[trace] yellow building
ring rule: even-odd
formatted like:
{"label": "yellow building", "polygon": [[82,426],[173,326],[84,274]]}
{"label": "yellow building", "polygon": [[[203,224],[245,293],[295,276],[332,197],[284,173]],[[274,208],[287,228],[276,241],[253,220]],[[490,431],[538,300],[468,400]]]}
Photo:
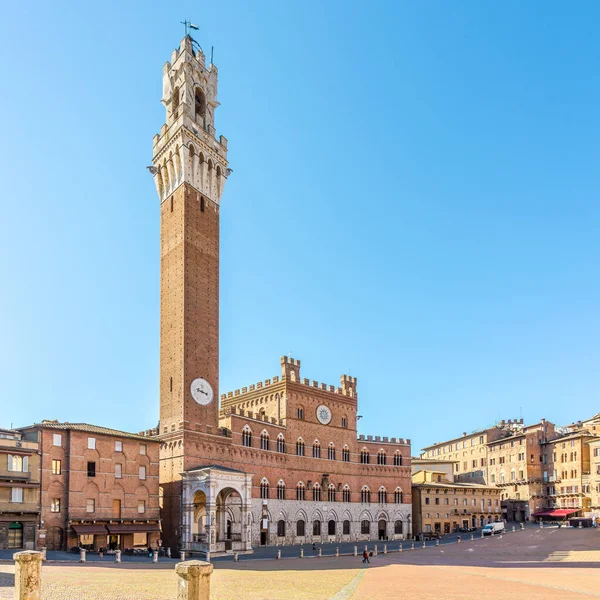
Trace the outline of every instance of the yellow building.
{"label": "yellow building", "polygon": [[413,523],[413,535],[431,533],[448,534],[463,529],[482,527],[488,523],[502,520],[500,502],[500,489],[494,486],[456,482],[450,480],[446,472],[439,470],[420,470],[412,475]]}
{"label": "yellow building", "polygon": [[585,516],[590,516],[599,521],[600,521],[600,436],[599,438],[588,441],[590,453],[590,487],[591,501],[588,514]]}

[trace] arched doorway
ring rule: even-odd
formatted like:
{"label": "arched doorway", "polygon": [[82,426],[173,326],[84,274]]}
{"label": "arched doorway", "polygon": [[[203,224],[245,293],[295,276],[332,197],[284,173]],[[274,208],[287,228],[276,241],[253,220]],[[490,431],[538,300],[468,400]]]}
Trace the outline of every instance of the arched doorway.
{"label": "arched doorway", "polygon": [[193,501],[194,507],[193,535],[192,540],[195,543],[207,543],[206,524],[207,526],[206,498],[206,494],[202,491],[197,491],[194,495]]}
{"label": "arched doorway", "polygon": [[46,539],[46,546],[48,550],[61,550],[63,545],[63,529],[59,527],[50,527],[47,532]]}
{"label": "arched doorway", "polygon": [[233,546],[233,542],[241,542],[241,517],[242,499],[238,492],[232,488],[223,488],[216,497],[216,543],[224,543],[225,551],[232,550]]}
{"label": "arched doorway", "polygon": [[336,521],[334,520],[329,520],[328,523],[328,535],[330,536],[334,536],[336,533]]}
{"label": "arched doorway", "polygon": [[378,522],[378,539],[381,540],[385,540],[387,536],[387,523],[385,519],[380,519]]}
{"label": "arched doorway", "polygon": [[9,524],[8,535],[8,548],[12,549],[23,548],[23,527],[22,523],[18,522],[13,522]]}

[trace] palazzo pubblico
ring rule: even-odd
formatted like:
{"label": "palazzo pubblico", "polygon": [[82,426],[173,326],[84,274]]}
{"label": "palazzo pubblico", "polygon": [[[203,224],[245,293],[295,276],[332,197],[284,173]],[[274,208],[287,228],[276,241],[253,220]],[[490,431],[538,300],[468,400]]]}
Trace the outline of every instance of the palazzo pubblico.
{"label": "palazzo pubblico", "polygon": [[164,545],[199,553],[250,552],[253,546],[324,541],[345,541],[406,538],[411,532],[411,440],[357,435],[357,379],[342,374],[339,387],[301,378],[299,360],[282,356],[278,375],[219,397],[219,216],[221,195],[229,173],[226,137],[215,137],[214,116],[217,103],[218,71],[214,64],[206,65],[204,53],[188,35],[163,68],[162,102],[166,109],[166,121],[153,141],[153,173],[160,202],[161,255],[160,350],[160,478]]}

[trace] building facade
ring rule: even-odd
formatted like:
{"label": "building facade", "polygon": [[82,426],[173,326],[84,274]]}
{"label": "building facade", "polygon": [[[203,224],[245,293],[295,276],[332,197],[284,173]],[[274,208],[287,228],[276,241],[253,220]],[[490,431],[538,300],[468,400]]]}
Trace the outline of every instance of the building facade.
{"label": "building facade", "polygon": [[158,470],[159,441],[150,435],[158,432],[149,432],[148,437],[86,424],[43,421],[38,424],[20,429],[24,440],[38,447],[41,458],[40,482],[41,496],[40,544],[51,550],[69,549],[76,546],[92,549],[126,549],[156,547],[161,536],[160,529]]}
{"label": "building facade", "polygon": [[[38,547],[38,534],[40,514],[40,456],[37,442],[25,440],[21,432],[12,430],[0,429],[0,549],[25,549],[32,550]],[[39,541],[43,544],[43,538]]]}
{"label": "building facade", "polygon": [[160,373],[160,475],[165,544],[194,552],[251,551],[252,545],[340,539],[376,539],[410,535],[411,492],[409,439],[357,436],[357,379],[343,374],[339,387],[300,379],[300,361],[290,357],[281,358],[281,374],[222,396],[219,409],[219,214],[222,191],[230,171],[227,161],[227,139],[215,136],[214,115],[217,104],[218,69],[212,64],[207,66],[202,49],[187,35],[163,68],[163,103],[166,109],[166,122],[153,140],[153,172],[160,203],[161,318]]}
{"label": "building facade", "polygon": [[600,525],[600,437],[589,441],[590,457],[590,491],[591,499],[588,516],[592,517]]}
{"label": "building facade", "polygon": [[483,527],[485,524],[501,520],[500,490],[494,486],[457,482],[450,480],[444,471],[422,470],[417,472],[412,476],[413,520],[413,531],[415,535],[434,533],[442,535],[466,529]]}

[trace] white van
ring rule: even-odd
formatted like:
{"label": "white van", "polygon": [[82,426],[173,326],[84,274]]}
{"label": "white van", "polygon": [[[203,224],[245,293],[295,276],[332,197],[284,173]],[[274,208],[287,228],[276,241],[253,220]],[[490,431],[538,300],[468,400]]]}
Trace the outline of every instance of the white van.
{"label": "white van", "polygon": [[503,522],[493,522],[493,523],[486,524],[482,530],[483,535],[494,535],[498,533],[505,533],[505,527]]}

